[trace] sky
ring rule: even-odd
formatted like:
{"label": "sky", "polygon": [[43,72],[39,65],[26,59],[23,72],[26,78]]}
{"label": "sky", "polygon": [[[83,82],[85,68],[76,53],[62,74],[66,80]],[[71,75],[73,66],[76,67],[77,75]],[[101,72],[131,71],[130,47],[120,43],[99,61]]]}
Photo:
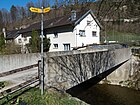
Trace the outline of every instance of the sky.
{"label": "sky", "polygon": [[[35,2],[39,1],[37,0],[0,0],[0,9],[5,8],[9,11],[12,5],[17,6],[17,5],[22,6],[26,6],[27,3],[31,1]],[[50,4],[53,4],[51,3],[55,0],[50,0]],[[93,1],[97,1],[95,0],[90,0]],[[43,0],[40,0],[41,1]]]}
{"label": "sky", "polygon": [[[36,2],[38,0],[0,0],[0,9],[5,8],[9,11],[12,5],[16,5],[15,6],[17,5],[22,6],[26,6],[26,4],[30,1]],[[51,1],[52,0],[50,0],[50,1]]]}

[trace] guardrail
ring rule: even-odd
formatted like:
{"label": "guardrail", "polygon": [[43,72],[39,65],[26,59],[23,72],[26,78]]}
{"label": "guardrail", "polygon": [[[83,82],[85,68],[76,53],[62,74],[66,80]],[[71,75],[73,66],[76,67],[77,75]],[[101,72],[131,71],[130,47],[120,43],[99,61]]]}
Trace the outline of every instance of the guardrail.
{"label": "guardrail", "polygon": [[36,64],[28,66],[21,68],[15,69],[7,72],[1,73],[0,72],[0,77],[3,77],[14,74],[15,73],[16,73],[30,69],[36,67],[38,67],[38,75],[35,77],[29,80],[27,80],[27,81],[17,85],[13,87],[11,87],[1,92],[0,93],[0,100],[4,99],[5,97],[8,101],[9,100],[8,97],[10,95],[19,91],[23,89],[25,89],[31,86],[32,84],[32,87],[38,86],[40,83],[40,78],[39,80],[40,76],[39,77],[40,74],[39,69],[40,69],[39,65],[40,65],[40,62],[38,62],[38,64]]}

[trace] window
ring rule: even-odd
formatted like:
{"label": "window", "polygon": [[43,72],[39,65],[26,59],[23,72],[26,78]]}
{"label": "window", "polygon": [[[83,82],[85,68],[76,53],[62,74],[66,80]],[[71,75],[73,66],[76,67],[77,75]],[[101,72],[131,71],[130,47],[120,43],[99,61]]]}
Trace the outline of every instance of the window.
{"label": "window", "polygon": [[58,49],[58,44],[54,44],[54,49]]}
{"label": "window", "polygon": [[85,30],[79,30],[79,35],[81,36],[85,36]]}
{"label": "window", "polygon": [[22,42],[21,39],[18,39],[18,43],[21,43]]}
{"label": "window", "polygon": [[96,31],[92,31],[92,36],[94,36],[92,37],[97,36],[97,32]]}
{"label": "window", "polygon": [[58,38],[58,33],[54,33],[54,38]]}
{"label": "window", "polygon": [[91,26],[90,23],[91,25],[91,21],[87,21],[87,25],[90,26]]}
{"label": "window", "polygon": [[27,37],[26,38],[25,36],[24,41],[27,41]]}
{"label": "window", "polygon": [[70,44],[63,44],[64,46],[64,51],[69,51],[70,49]]}
{"label": "window", "polygon": [[95,29],[97,29],[97,25],[96,24],[92,27]]}

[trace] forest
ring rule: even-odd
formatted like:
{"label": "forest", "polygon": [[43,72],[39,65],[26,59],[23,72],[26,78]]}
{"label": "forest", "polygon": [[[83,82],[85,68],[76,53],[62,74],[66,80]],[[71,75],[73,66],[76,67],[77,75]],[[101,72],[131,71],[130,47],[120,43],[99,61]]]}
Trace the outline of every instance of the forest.
{"label": "forest", "polygon": [[[104,21],[105,19],[109,20],[108,19],[118,20],[117,23],[120,24],[121,24],[121,20],[126,19],[133,19],[133,23],[131,23],[132,27],[127,27],[125,31],[131,31],[129,32],[139,33],[139,29],[136,29],[139,27],[140,13],[140,1],[138,0],[54,0],[54,4],[50,4],[50,0],[37,0],[39,1],[35,2],[30,1],[24,6],[12,5],[9,11],[8,10],[4,8],[0,10],[0,29],[1,31],[4,26],[5,28],[6,26],[7,30],[12,30],[18,28],[23,28],[27,26],[25,25],[29,25],[40,20],[40,15],[35,13],[31,13],[29,9],[31,7],[35,7],[40,8],[41,6],[46,7],[51,7],[51,11],[49,13],[45,14],[45,19],[48,19],[57,17],[62,16],[66,14],[70,13],[71,10],[83,11],[84,10],[92,9],[94,13],[97,17],[100,22],[102,22],[103,27],[105,25]],[[120,27],[120,28],[121,29],[117,28],[119,30],[123,29]],[[125,27],[126,27],[126,25],[122,25]],[[135,24],[135,26],[137,27],[133,28]]]}

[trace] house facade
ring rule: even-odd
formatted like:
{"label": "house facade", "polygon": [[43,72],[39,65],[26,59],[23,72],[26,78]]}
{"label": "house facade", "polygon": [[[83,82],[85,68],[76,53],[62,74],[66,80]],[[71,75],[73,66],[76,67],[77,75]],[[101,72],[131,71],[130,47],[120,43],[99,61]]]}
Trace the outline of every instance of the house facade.
{"label": "house facade", "polygon": [[[44,33],[45,37],[50,38],[51,45],[50,48],[50,52],[55,51],[65,51],[72,50],[73,48],[87,45],[97,43],[95,44],[99,44],[100,42],[100,31],[102,27],[99,22],[96,18],[91,9],[87,11],[81,12],[72,11],[72,13],[65,16],[60,17],[56,17],[56,18],[44,21]],[[19,30],[18,34],[19,36],[14,40],[18,43],[16,44],[24,45],[28,44],[31,37],[31,34],[32,30],[37,30],[40,34],[40,23],[37,23],[33,24],[25,29]]]}
{"label": "house facade", "polygon": [[12,42],[16,44],[16,45],[20,45],[24,46],[29,43],[29,41],[31,37],[32,36],[24,37],[20,32],[19,34],[19,30],[14,30],[6,32],[5,33],[6,37],[6,41],[7,43]]}
{"label": "house facade", "polygon": [[67,32],[63,32],[51,34],[47,34],[47,37],[50,38],[51,43],[50,50],[51,51],[63,51],[72,50],[73,48],[82,46],[95,43],[98,44],[100,43],[100,27],[96,21],[95,22],[94,18],[90,12],[87,14],[80,20],[79,21],[71,31]]}

